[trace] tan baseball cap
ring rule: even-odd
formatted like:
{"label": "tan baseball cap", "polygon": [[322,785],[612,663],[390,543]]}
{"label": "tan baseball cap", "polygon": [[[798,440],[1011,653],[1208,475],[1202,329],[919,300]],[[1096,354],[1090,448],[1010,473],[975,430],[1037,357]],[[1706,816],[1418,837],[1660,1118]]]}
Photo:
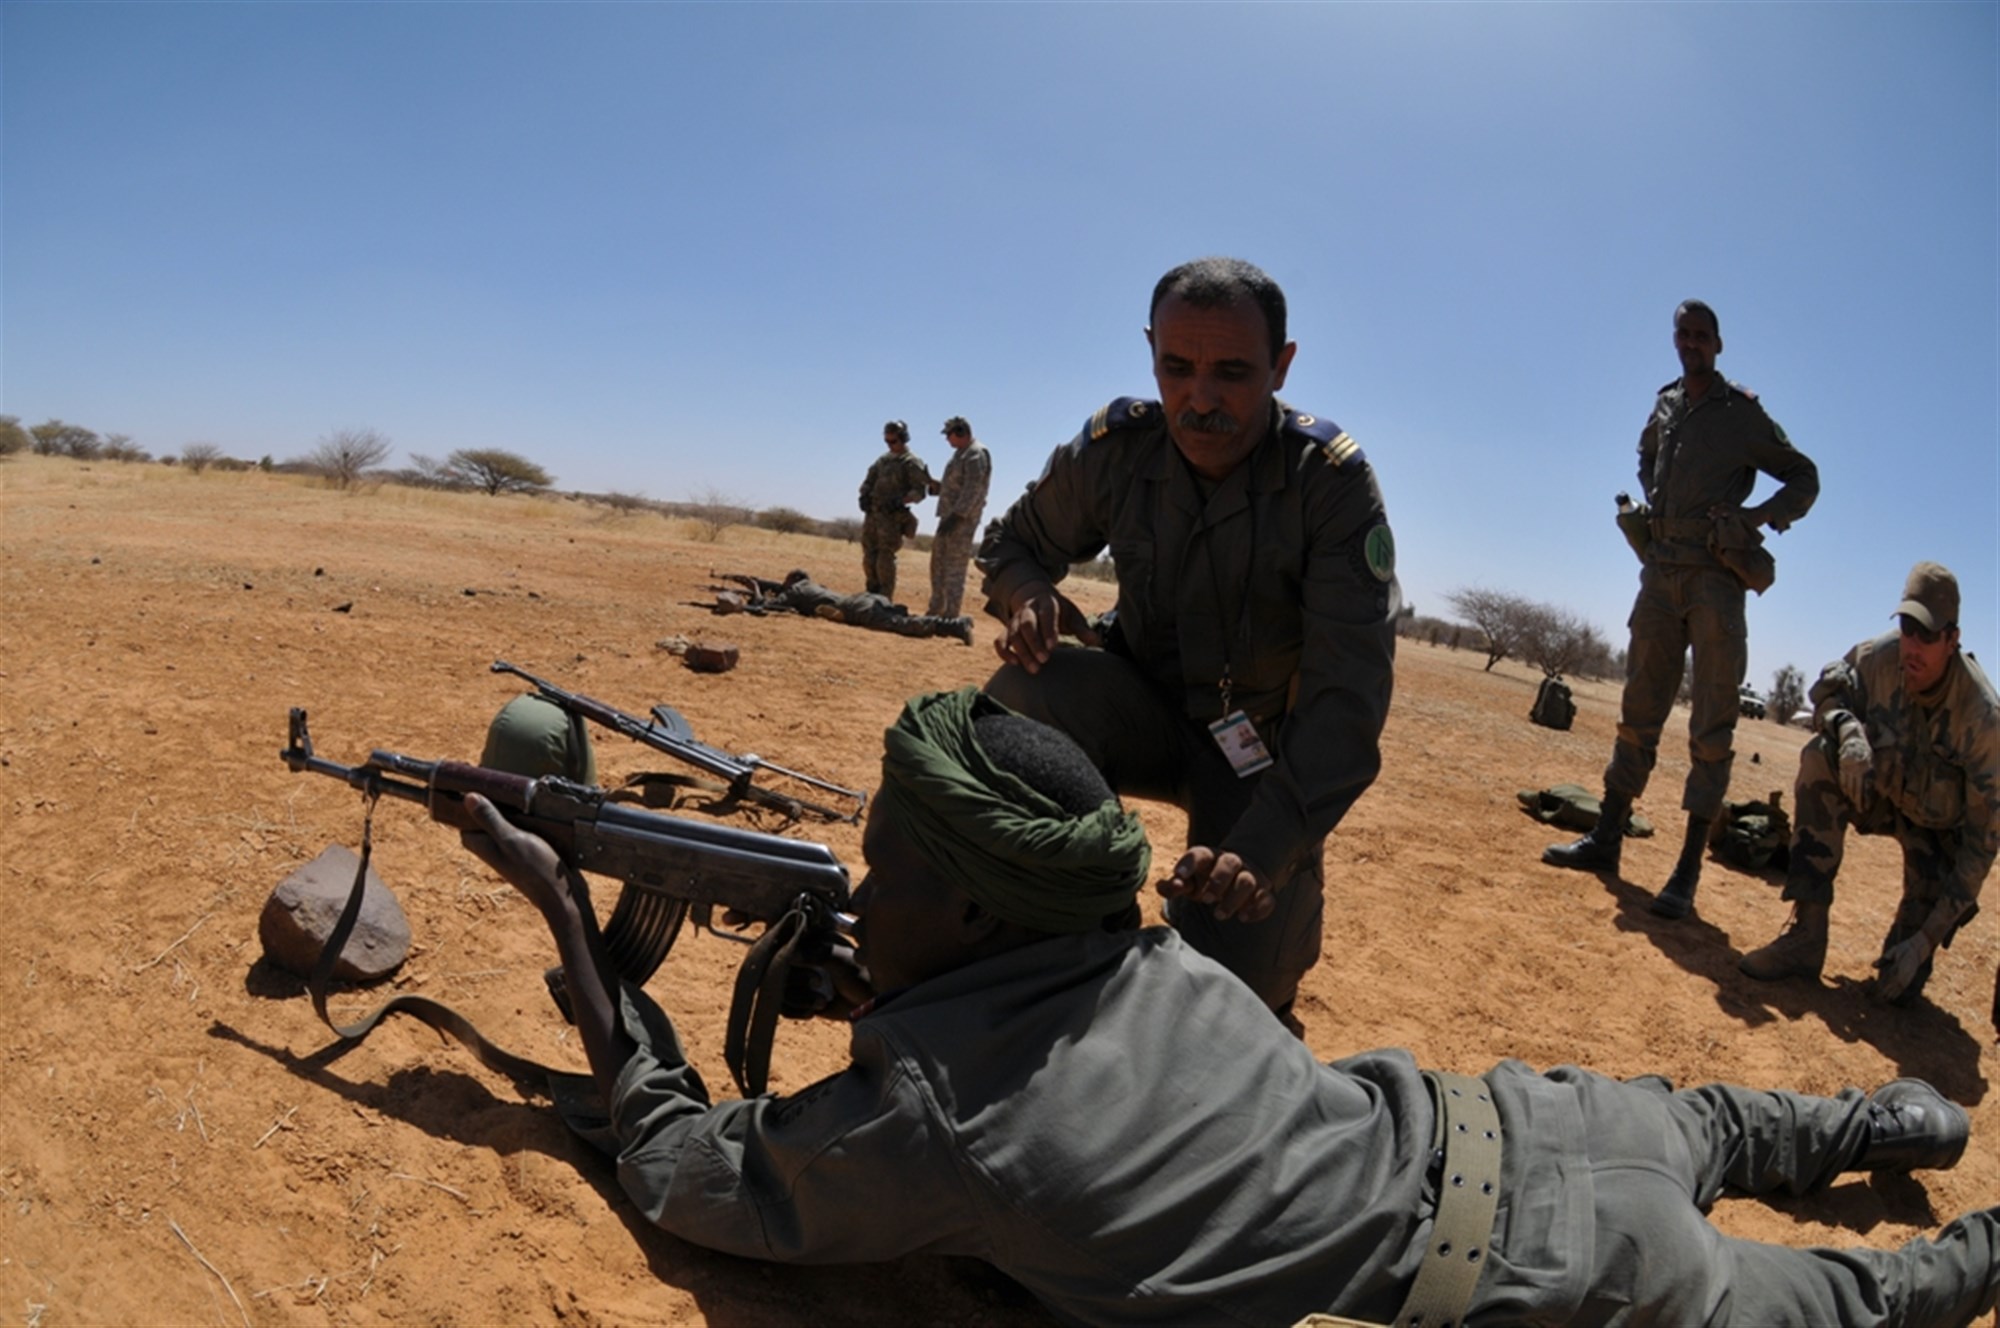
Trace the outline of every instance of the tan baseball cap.
{"label": "tan baseball cap", "polygon": [[1957,625],[1960,607],[1960,594],[1955,575],[1937,562],[1923,561],[1914,565],[1907,578],[1902,599],[1895,612],[1913,618],[1929,631],[1941,632]]}

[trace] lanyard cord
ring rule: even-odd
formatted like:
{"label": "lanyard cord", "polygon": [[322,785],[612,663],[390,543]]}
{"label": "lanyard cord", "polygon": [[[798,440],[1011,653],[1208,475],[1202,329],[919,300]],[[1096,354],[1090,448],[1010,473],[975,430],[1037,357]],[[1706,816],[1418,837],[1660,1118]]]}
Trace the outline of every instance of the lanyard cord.
{"label": "lanyard cord", "polygon": [[[1185,457],[1180,456],[1201,501],[1197,519],[1197,534],[1201,539],[1218,616],[1227,615],[1216,565],[1206,508],[1213,493],[1205,491],[1201,480]],[[1223,713],[1225,717],[1234,711],[1231,653],[1231,638],[1246,637],[1250,593],[1247,570],[1234,630],[1225,634],[1223,640],[1224,665],[1219,687]],[[1249,568],[1254,569],[1256,536],[1255,508],[1245,495],[1250,524]]]}

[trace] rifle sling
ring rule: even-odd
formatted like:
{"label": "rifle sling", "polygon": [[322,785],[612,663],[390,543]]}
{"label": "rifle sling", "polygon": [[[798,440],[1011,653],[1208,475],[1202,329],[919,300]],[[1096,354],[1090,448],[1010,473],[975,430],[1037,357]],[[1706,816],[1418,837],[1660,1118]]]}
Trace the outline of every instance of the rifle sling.
{"label": "rifle sling", "polygon": [[332,976],[361,909],[372,850],[372,815],[375,799],[369,798],[357,870],[346,905],[322,949],[307,984],[317,1015],[343,1042],[359,1043],[391,1013],[405,1013],[464,1044],[489,1068],[523,1085],[538,1086],[566,1073],[510,1053],[487,1040],[466,1017],[435,999],[413,994],[397,995],[354,1023],[335,1024],[327,1008],[327,992]]}
{"label": "rifle sling", "polygon": [[[357,1021],[336,1024],[326,1006],[332,976],[360,913],[372,851],[372,816],[375,800],[371,796],[364,822],[361,851],[350,895],[308,978],[308,990],[318,1017],[345,1043],[359,1044],[390,1014],[405,1013],[466,1046],[485,1066],[524,1087],[545,1092],[560,1102],[576,1095],[574,1085],[580,1076],[510,1053],[488,1040],[468,1018],[441,1002],[415,994],[397,995]],[[737,976],[725,1038],[725,1058],[738,1087],[746,1097],[761,1094],[766,1087],[773,1041],[786,982],[800,945],[811,928],[804,898],[755,941]]]}
{"label": "rifle sling", "polygon": [[787,980],[801,943],[810,930],[807,906],[803,896],[785,915],[769,926],[752,946],[737,975],[725,1036],[725,1058],[738,1088],[746,1098],[759,1095],[766,1089],[772,1045]]}

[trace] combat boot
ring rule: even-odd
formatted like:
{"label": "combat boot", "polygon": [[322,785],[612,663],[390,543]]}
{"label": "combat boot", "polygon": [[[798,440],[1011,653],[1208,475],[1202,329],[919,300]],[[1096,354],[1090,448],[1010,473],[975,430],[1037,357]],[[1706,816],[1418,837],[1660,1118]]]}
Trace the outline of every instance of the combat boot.
{"label": "combat boot", "polygon": [[1818,978],[1822,970],[1827,946],[1829,904],[1801,902],[1795,905],[1792,918],[1777,939],[1743,956],[1738,969],[1747,976],[1760,981],[1775,981],[1791,977]]}
{"label": "combat boot", "polygon": [[1688,821],[1681,855],[1666,884],[1649,906],[1653,914],[1670,919],[1681,919],[1692,911],[1702,865],[1702,857],[1713,819],[1691,817]]}
{"label": "combat boot", "polygon": [[1602,800],[1599,819],[1595,827],[1581,838],[1567,844],[1549,846],[1543,851],[1542,861],[1551,865],[1587,871],[1618,871],[1622,852],[1622,841],[1631,807],[1631,798],[1607,792]]}
{"label": "combat boot", "polygon": [[1915,1170],[1951,1168],[1962,1158],[1969,1136],[1969,1119],[1965,1111],[1922,1080],[1906,1078],[1893,1081],[1870,1094],[1868,1104],[1869,1136],[1848,1170],[1905,1172]]}
{"label": "combat boot", "polygon": [[974,645],[974,621],[969,615],[945,620],[949,625],[946,634],[954,637],[969,646]]}

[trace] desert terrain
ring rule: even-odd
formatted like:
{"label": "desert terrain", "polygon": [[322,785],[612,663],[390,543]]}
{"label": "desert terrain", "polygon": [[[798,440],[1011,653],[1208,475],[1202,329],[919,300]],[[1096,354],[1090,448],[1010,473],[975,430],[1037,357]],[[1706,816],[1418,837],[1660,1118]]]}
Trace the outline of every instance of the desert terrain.
{"label": "desert terrain", "polygon": [[[711,569],[777,576],[797,565],[843,591],[860,588],[857,546],[735,527],[706,543],[692,524],[564,500],[324,488],[298,478],[16,457],[0,463],[0,805],[5,807],[0,1025],[0,1325],[1032,1325],[1051,1321],[1012,1287],[964,1263],[924,1257],[862,1268],[786,1269],[715,1255],[648,1228],[621,1197],[610,1169],[535,1099],[423,1025],[401,1019],[337,1058],[298,980],[261,961],[257,916],[273,884],[331,844],[359,845],[363,806],[353,790],[280,763],[288,707],[306,706],[321,755],[351,764],[379,746],[426,758],[476,759],[488,719],[521,685],[487,671],[497,657],[634,712],[671,702],[707,741],[865,788],[874,781],[881,731],[910,692],[981,682],[995,665],[987,618],[974,648],[786,617],[716,619],[698,607]],[[1943,955],[1924,1001],[1905,1011],[1871,1005],[1861,988],[1900,890],[1894,844],[1860,839],[1849,850],[1823,983],[1751,984],[1734,965],[1785,921],[1776,880],[1709,863],[1695,918],[1666,924],[1645,910],[1678,849],[1685,712],[1677,713],[1643,811],[1662,832],[1629,844],[1617,883],[1541,866],[1540,847],[1561,837],[1517,809],[1515,791],[1569,781],[1595,788],[1612,741],[1616,687],[1581,683],[1574,729],[1557,733],[1527,723],[1535,678],[1514,663],[1404,642],[1380,779],[1329,842],[1325,956],[1300,1001],[1308,1042],[1324,1058],[1397,1043],[1428,1065],[1477,1073],[1501,1058],[1820,1091],[1920,1075],[1972,1110],[1973,1145],[1955,1172],[1845,1182],[1807,1201],[1724,1201],[1714,1219],[1731,1234],[1795,1244],[1895,1245],[2000,1196],[2000,1058],[1988,1020],[2000,928],[1991,908]],[[542,991],[551,947],[531,909],[415,807],[386,801],[375,815],[375,865],[410,916],[414,952],[390,982],[335,996],[337,1018],[406,991],[449,1001],[510,1051],[582,1069],[582,1053]],[[719,1094],[731,1091],[719,1048],[737,947],[688,933],[652,984]],[[1735,796],[1790,790],[1801,732],[1746,718],[1738,732]],[[798,1090],[843,1064],[844,1030],[821,1021],[779,1027],[773,1089]],[[660,644],[679,635],[734,641],[742,657],[733,673],[697,675]],[[823,840],[859,871],[858,830],[735,814],[729,822]],[[666,765],[659,755],[600,731],[597,758],[606,781]],[[1174,809],[1141,805],[1161,865],[1182,843]],[[926,558],[904,553],[903,598],[922,601]],[[1076,586],[1087,608],[1109,604],[1109,586]],[[1882,625],[1872,610],[1851,625],[1857,639]]]}

